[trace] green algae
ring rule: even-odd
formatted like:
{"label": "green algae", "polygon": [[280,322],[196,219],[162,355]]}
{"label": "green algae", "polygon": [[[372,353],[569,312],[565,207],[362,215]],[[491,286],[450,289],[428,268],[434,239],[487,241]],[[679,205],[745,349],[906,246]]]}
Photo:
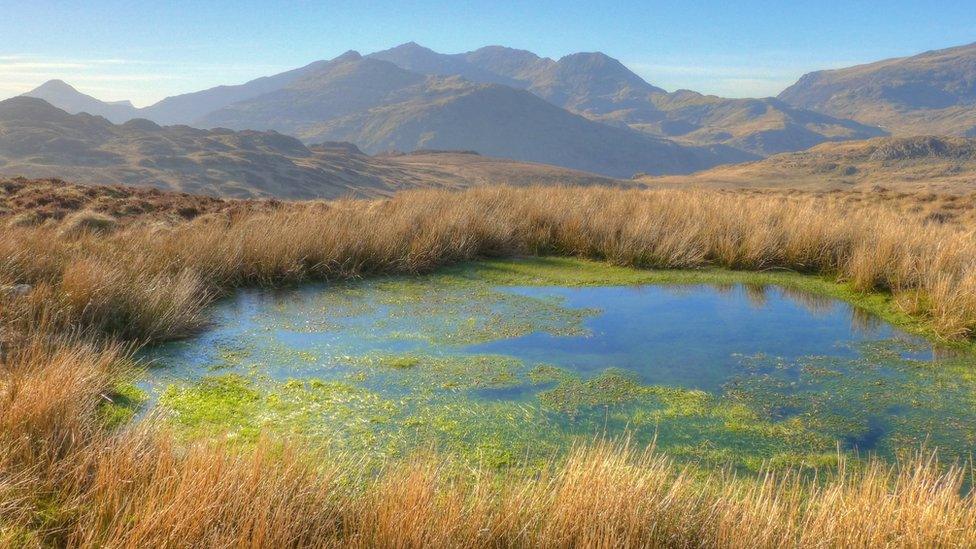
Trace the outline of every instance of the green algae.
{"label": "green algae", "polygon": [[347,364],[364,367],[374,371],[378,368],[409,371],[399,372],[395,378],[389,378],[390,383],[427,391],[435,389],[460,391],[481,388],[507,387],[519,384],[525,368],[523,362],[510,357],[495,355],[436,356],[421,354],[394,355],[388,354],[370,354],[359,357],[347,357]]}
{"label": "green algae", "polygon": [[461,399],[436,399],[427,394],[391,399],[352,384],[317,380],[255,381],[231,374],[206,378],[193,385],[168,387],[159,402],[169,411],[171,420],[187,438],[220,436],[243,443],[253,443],[263,433],[299,438],[306,444],[317,445],[335,451],[353,452],[364,460],[364,467],[394,457],[402,457],[419,448],[434,448],[464,460],[496,467],[513,465],[531,449],[539,465],[544,464],[543,455],[554,455],[560,444],[540,439],[535,431],[524,429],[526,422],[545,425],[545,414],[531,407],[494,402],[471,402]]}
{"label": "green algae", "polygon": [[97,409],[98,417],[105,427],[111,429],[120,427],[130,422],[136,415],[148,398],[147,393],[131,382],[121,382],[116,384],[108,394],[103,395],[103,400]]}
{"label": "green algae", "polygon": [[[215,353],[210,374],[193,383],[170,383],[158,400],[187,438],[223,436],[249,443],[266,431],[379,460],[403,456],[417,449],[434,448],[466,462],[506,467],[539,465],[578,441],[606,435],[629,436],[642,445],[653,443],[678,459],[718,466],[732,465],[754,471],[766,466],[800,468],[837,465],[838,446],[868,443],[878,427],[875,421],[896,406],[905,405],[885,427],[893,432],[876,450],[892,456],[932,442],[957,457],[976,446],[975,425],[965,423],[976,407],[976,376],[969,355],[959,359],[960,366],[933,376],[928,365],[902,356],[913,350],[899,343],[883,342],[860,347],[858,360],[808,356],[794,362],[760,355],[739,357],[744,371],[716,393],[679,387],[646,384],[630,372],[610,367],[584,377],[556,365],[528,363],[509,356],[355,350],[331,355],[282,345],[258,350],[248,346],[220,346]],[[469,345],[538,333],[556,336],[586,336],[584,321],[598,311],[568,308],[559,298],[536,298],[500,291],[495,286],[569,286],[663,284],[676,289],[704,284],[728,287],[744,283],[749,300],[761,307],[771,287],[778,286],[809,309],[829,308],[836,298],[852,303],[868,323],[873,315],[912,332],[932,335],[923,322],[898,312],[887,294],[861,294],[828,279],[787,272],[746,273],[714,269],[691,271],[642,271],[581,260],[539,258],[459,264],[425,277],[392,277],[335,285],[309,302],[296,300],[276,309],[287,317],[270,328],[298,332],[350,330],[368,341],[423,342],[436,348]],[[892,380],[851,375],[885,365],[898,373]],[[270,365],[288,365],[297,377],[277,380],[262,373]],[[300,378],[311,366],[336,379]],[[797,379],[785,376],[799,363]]]}
{"label": "green algae", "polygon": [[602,405],[606,406],[633,400],[648,393],[649,388],[641,385],[634,374],[625,371],[609,370],[596,377],[588,380],[571,379],[564,381],[552,389],[539,393],[538,398],[546,406],[558,411],[573,414],[577,413],[582,408]]}
{"label": "green algae", "polygon": [[[643,444],[655,442],[676,457],[716,465],[731,464],[757,471],[765,464],[813,467],[836,459],[835,440],[796,418],[772,422],[746,403],[729,401],[702,391],[642,384],[629,373],[610,368],[589,379],[576,378],[554,367],[521,368],[522,381],[532,383],[528,373],[545,370],[563,379],[556,387],[537,392],[537,402],[485,400],[462,394],[429,391],[429,378],[410,376],[410,390],[398,398],[388,398],[353,383],[312,380],[251,380],[232,374],[208,377],[193,385],[168,387],[159,402],[169,410],[173,421],[188,437],[220,436],[252,443],[263,431],[297,438],[335,450],[352,451],[373,461],[405,456],[419,448],[434,448],[464,461],[493,467],[540,466],[578,440],[586,440],[607,431],[627,433]],[[469,389],[486,386],[478,370],[472,379],[456,383]],[[377,368],[398,359],[390,357],[365,361]],[[604,407],[605,414],[582,414],[586,407]],[[417,362],[405,372],[421,367],[424,359],[412,357]]]}

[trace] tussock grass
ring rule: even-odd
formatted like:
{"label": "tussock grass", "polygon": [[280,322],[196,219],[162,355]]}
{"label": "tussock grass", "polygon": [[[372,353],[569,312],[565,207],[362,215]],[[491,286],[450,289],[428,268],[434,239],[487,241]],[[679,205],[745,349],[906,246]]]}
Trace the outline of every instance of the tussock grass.
{"label": "tussock grass", "polygon": [[391,466],[376,478],[360,478],[354,456],[317,456],[265,441],[250,451],[233,451],[211,442],[176,448],[167,434],[141,428],[112,434],[98,429],[93,411],[122,355],[72,342],[46,349],[35,344],[11,357],[3,392],[0,437],[0,520],[11,543],[81,546],[342,546],[346,547],[617,546],[776,547],[970,546],[976,542],[976,501],[959,493],[966,472],[958,468],[941,469],[922,455],[894,467],[875,462],[862,469],[840,471],[813,485],[787,473],[740,480],[721,472],[703,476],[677,466],[652,450],[638,451],[623,444],[599,443],[578,450],[532,479],[485,471],[463,476],[434,455]]}
{"label": "tussock grass", "polygon": [[889,210],[852,208],[815,199],[694,191],[645,192],[599,189],[501,187],[461,192],[414,191],[386,200],[281,205],[275,209],[206,217],[174,226],[131,225],[106,235],[83,231],[71,239],[58,238],[56,226],[12,227],[0,232],[0,282],[32,284],[27,296],[0,299],[0,542],[11,545],[126,546],[502,546],[855,547],[976,545],[976,502],[961,490],[967,470],[938,465],[923,455],[892,465],[872,461],[862,467],[827,472],[815,483],[784,472],[751,479],[681,468],[659,453],[612,443],[593,443],[528,479],[514,472],[460,471],[445,457],[421,456],[364,478],[354,456],[324,456],[267,440],[251,450],[230,449],[213,442],[178,447],[166,432],[145,424],[110,432],[99,419],[99,406],[111,398],[113,385],[129,368],[125,343],[163,340],[189,334],[204,324],[203,308],[210,300],[237,287],[396,273],[422,273],[448,263],[483,257],[547,254],[587,257],[635,267],[684,268],[789,269],[832,277],[863,291],[891,291],[895,305],[948,338],[972,338],[976,332],[976,244],[971,233],[909,220]]}
{"label": "tussock grass", "polygon": [[102,213],[89,210],[83,210],[70,215],[65,218],[61,224],[60,235],[67,238],[73,237],[86,233],[105,233],[114,231],[118,225],[118,221],[113,217]]}
{"label": "tussock grass", "polygon": [[597,188],[520,188],[492,187],[461,192],[411,191],[385,201],[348,201],[285,205],[277,209],[187,223],[170,228],[138,226],[110,235],[86,234],[67,240],[58,238],[50,227],[9,229],[0,236],[0,277],[49,289],[43,305],[67,326],[104,331],[128,338],[151,340],[182,336],[200,324],[200,309],[214,296],[243,285],[268,285],[389,273],[422,273],[448,263],[482,257],[546,254],[586,257],[634,267],[689,268],[716,266],[747,270],[787,269],[820,274],[850,283],[856,290],[893,292],[904,313],[923,318],[940,334],[948,338],[969,338],[976,332],[976,241],[972,234],[907,219],[886,209],[857,209],[812,199],[699,191],[628,191]]}

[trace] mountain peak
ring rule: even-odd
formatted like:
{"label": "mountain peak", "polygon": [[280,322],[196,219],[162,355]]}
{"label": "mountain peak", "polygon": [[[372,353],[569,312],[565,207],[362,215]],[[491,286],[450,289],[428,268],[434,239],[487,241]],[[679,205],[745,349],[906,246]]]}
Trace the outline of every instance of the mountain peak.
{"label": "mountain peak", "polygon": [[592,68],[611,67],[614,69],[622,69],[630,72],[625,66],[616,59],[609,56],[601,52],[578,52],[564,56],[558,60],[559,65]]}
{"label": "mountain peak", "polygon": [[358,51],[354,50],[349,50],[333,59],[333,61],[338,62],[350,62],[357,61],[362,59],[362,55]]}
{"label": "mountain peak", "polygon": [[81,92],[62,80],[53,79],[22,95],[23,96],[37,98],[45,101],[51,105],[72,114],[84,112],[98,116],[102,116],[114,122],[122,122],[134,116],[137,110],[130,102],[126,101],[105,102]]}
{"label": "mountain peak", "polygon": [[409,41],[411,42],[404,43],[389,49],[388,52],[414,52],[435,53],[431,49],[423,46],[413,41]]}
{"label": "mountain peak", "polygon": [[35,94],[41,92],[75,93],[80,93],[78,90],[64,81],[59,79],[50,79],[26,94]]}

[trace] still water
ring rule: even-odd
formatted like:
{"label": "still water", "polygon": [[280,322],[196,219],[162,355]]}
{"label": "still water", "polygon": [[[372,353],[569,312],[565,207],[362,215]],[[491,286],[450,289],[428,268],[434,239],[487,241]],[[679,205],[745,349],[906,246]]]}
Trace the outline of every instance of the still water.
{"label": "still water", "polygon": [[148,350],[144,357],[151,366],[142,385],[151,395],[150,407],[193,436],[219,436],[247,440],[266,432],[382,459],[424,447],[500,467],[550,459],[579,440],[626,435],[639,444],[651,443],[680,459],[754,469],[762,465],[814,466],[834,463],[840,451],[889,457],[921,448],[938,449],[945,459],[966,459],[976,446],[976,370],[972,356],[944,356],[923,339],[908,335],[846,303],[776,286],[722,285],[538,286],[433,276],[302,287],[283,291],[244,291],[214,306],[212,328],[193,338]]}

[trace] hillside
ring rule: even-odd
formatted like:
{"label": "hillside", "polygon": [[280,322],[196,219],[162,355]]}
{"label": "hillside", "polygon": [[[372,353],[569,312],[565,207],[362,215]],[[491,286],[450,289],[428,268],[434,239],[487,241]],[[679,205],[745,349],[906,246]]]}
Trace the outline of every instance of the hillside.
{"label": "hillside", "polygon": [[786,188],[812,190],[883,188],[902,191],[922,190],[956,194],[976,191],[976,138],[930,137],[881,138],[863,141],[823,144],[806,151],[779,154],[760,161],[731,166],[723,166],[683,177],[642,177],[642,182],[656,186],[693,186],[739,188]]}
{"label": "hillside", "polygon": [[419,165],[407,157],[370,157],[349,144],[329,144],[307,147],[297,139],[274,132],[203,130],[182,126],[161,127],[150,121],[136,119],[120,125],[86,114],[71,115],[38,99],[19,97],[0,102],[0,175],[39,178],[56,177],[89,184],[122,184],[231,197],[330,198],[345,196],[384,196],[404,188],[427,187],[462,188],[494,180],[492,173],[505,173],[504,183],[528,184],[540,181],[589,184],[621,184],[615,180],[560,168],[466,155],[467,161],[454,159],[444,169],[438,168],[436,160]]}
{"label": "hillside", "polygon": [[913,57],[897,58],[847,68],[809,73],[779,95],[780,99],[795,106],[820,111],[834,116],[850,118],[869,124],[878,125],[896,135],[938,134],[943,135],[976,136],[976,44],[922,53]]}
{"label": "hillside", "polygon": [[412,42],[391,49],[375,53],[368,57],[390,61],[407,70],[444,76],[459,75],[475,82],[501,84],[527,90],[553,104],[596,121],[637,130],[654,136],[674,139],[688,144],[705,145],[723,144],[758,155],[766,155],[804,149],[822,142],[876,137],[886,134],[877,128],[793,107],[773,99],[727,99],[684,90],[671,93],[648,83],[617,60],[600,52],[571,54],[556,60],[540,57],[528,51],[492,46],[460,54],[440,54]]}
{"label": "hillside", "polygon": [[78,212],[90,212],[110,216],[113,226],[123,226],[142,221],[170,221],[176,223],[211,214],[273,209],[281,203],[271,200],[247,200],[225,199],[195,194],[162,191],[158,189],[118,185],[82,185],[57,179],[0,178],[0,227],[39,225],[63,220]]}
{"label": "hillside", "polygon": [[94,115],[104,117],[114,123],[122,123],[139,116],[139,110],[128,101],[114,102],[105,102],[80,92],[62,80],[51,80],[22,95],[29,97],[39,98],[67,112],[74,114],[83,112]]}
{"label": "hillside", "polygon": [[499,84],[524,89],[558,106],[593,119],[605,117],[611,113],[626,111],[632,120],[648,120],[656,118],[656,110],[650,101],[651,95],[665,91],[648,83],[616,60],[600,52],[575,53],[556,60],[540,57],[531,52],[498,46],[491,46],[460,54],[440,54],[412,42],[387,50],[374,53],[370,57],[389,61],[411,71],[444,76],[459,75],[474,82]]}
{"label": "hillside", "polygon": [[752,159],[752,155],[723,146],[707,147],[681,145],[626,129],[600,124],[557,107],[528,92],[497,84],[475,84],[458,76],[448,77],[425,76],[377,59],[361,57],[353,52],[342,56],[277,91],[226,107],[202,118],[196,125],[236,128],[272,129],[297,136],[308,143],[326,140],[350,141],[372,154],[389,150],[442,149],[463,149],[516,160],[546,163],[618,177],[629,177],[637,172],[662,173],[687,173],[715,165]]}
{"label": "hillside", "polygon": [[[478,149],[482,154],[558,164],[619,177],[641,171],[653,173],[683,173],[727,162],[736,162],[785,151],[799,150],[822,142],[875,137],[885,133],[877,128],[790,106],[774,99],[744,100],[707,96],[684,90],[670,93],[649,83],[615,59],[600,52],[579,52],[554,60],[524,51],[495,45],[460,54],[444,54],[410,43],[363,57],[354,52],[241,84],[170,97],[140,110],[126,104],[109,104],[77,92],[62,82],[52,81],[26,94],[43,98],[71,113],[86,112],[105,116],[116,123],[140,117],[162,124],[185,124],[202,128],[227,127],[234,129],[275,130],[302,138],[307,144],[322,139],[351,139],[371,153],[393,146],[407,150],[418,148]],[[471,110],[436,113],[440,107],[463,97]],[[351,120],[366,121],[371,125],[351,132],[348,125]],[[447,119],[468,129],[464,131],[436,125]],[[501,120],[498,127],[484,127],[483,119]],[[532,112],[522,120],[510,120],[511,114]],[[574,113],[600,125],[571,120]],[[552,128],[577,134],[551,136]],[[515,91],[525,91],[546,101],[542,103]],[[607,131],[605,125],[634,132]],[[662,142],[660,138],[676,142],[685,148]],[[556,154],[555,147],[573,149]],[[591,150],[600,141],[603,151]]]}

